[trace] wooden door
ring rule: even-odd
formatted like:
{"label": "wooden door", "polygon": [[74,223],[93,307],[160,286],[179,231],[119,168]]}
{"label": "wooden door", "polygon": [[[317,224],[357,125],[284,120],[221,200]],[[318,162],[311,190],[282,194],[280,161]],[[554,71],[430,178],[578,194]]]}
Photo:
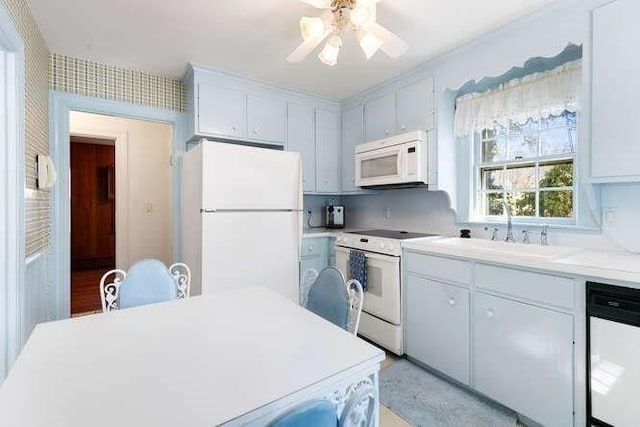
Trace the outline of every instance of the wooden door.
{"label": "wooden door", "polygon": [[115,264],[115,145],[110,145],[76,142],[72,139],[70,152],[71,162],[71,257],[72,269],[104,268],[112,268]]}

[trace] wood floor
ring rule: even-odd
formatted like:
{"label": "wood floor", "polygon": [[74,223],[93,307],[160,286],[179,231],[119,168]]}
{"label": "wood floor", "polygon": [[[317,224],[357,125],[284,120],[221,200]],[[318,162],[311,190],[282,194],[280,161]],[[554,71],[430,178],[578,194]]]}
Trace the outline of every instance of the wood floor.
{"label": "wood floor", "polygon": [[101,302],[99,290],[99,286],[100,280],[103,274],[112,268],[102,268],[100,269],[76,270],[71,272],[71,315],[77,315],[83,313],[93,312],[101,310]]}

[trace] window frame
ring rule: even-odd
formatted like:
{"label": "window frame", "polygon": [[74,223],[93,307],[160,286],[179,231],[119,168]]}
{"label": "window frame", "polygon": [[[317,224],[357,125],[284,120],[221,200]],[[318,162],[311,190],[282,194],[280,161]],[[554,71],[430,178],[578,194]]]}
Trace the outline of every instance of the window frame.
{"label": "window frame", "polygon": [[[541,146],[539,137],[541,133],[540,123],[538,129],[538,156],[521,159],[504,160],[493,162],[483,162],[483,156],[484,142],[490,140],[483,138],[482,131],[473,133],[470,139],[471,145],[472,180],[469,195],[470,199],[469,220],[473,223],[499,224],[504,223],[505,214],[499,215],[484,215],[483,194],[505,194],[519,192],[535,193],[535,202],[536,216],[519,216],[513,215],[513,223],[528,225],[538,225],[543,224],[565,226],[576,226],[578,222],[578,159],[577,155],[579,142],[579,112],[570,112],[576,116],[575,133],[576,139],[573,143],[573,152],[550,155],[541,155]],[[534,188],[509,190],[505,188],[501,190],[484,190],[482,171],[493,169],[506,171],[509,166],[531,166],[535,168],[535,184]],[[539,200],[541,192],[550,192],[553,191],[572,191],[573,214],[572,218],[548,217],[539,216]],[[573,187],[552,187],[548,188],[539,186],[540,176],[540,166],[556,163],[568,163],[570,161],[572,165]]]}

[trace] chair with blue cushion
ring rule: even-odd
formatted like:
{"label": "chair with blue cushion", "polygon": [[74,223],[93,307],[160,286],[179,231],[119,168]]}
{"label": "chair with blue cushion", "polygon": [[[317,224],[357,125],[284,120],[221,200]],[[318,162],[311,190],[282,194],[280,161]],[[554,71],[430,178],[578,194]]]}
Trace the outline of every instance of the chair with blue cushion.
{"label": "chair with blue cushion", "polygon": [[356,280],[351,280],[345,283],[344,277],[340,270],[335,267],[328,267],[319,272],[308,293],[306,308],[338,326],[355,334],[357,333],[363,301],[363,292],[360,283]]}
{"label": "chair with blue cushion", "polygon": [[[142,259],[131,266],[128,272],[118,269],[112,270],[104,274],[100,282],[100,289],[103,312],[178,299],[188,298],[190,290],[190,269],[186,264],[176,263],[167,268],[164,263],[156,259]],[[108,281],[110,276],[114,276],[113,281]]]}
{"label": "chair with blue cushion", "polygon": [[269,424],[270,427],[338,427],[338,420],[335,406],[327,400],[312,400],[296,407],[288,411]]}

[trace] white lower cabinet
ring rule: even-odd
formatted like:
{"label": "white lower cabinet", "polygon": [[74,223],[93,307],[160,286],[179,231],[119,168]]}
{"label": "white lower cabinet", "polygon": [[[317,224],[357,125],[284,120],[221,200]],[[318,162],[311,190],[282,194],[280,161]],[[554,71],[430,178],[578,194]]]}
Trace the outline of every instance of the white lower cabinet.
{"label": "white lower cabinet", "polygon": [[405,286],[406,309],[405,318],[405,332],[406,340],[405,351],[407,355],[440,371],[464,384],[469,385],[469,290],[451,285],[408,274]]}
{"label": "white lower cabinet", "polygon": [[546,426],[573,426],[573,316],[507,299],[476,292],[474,301],[473,326],[473,387],[480,392],[498,401],[529,418]]}

